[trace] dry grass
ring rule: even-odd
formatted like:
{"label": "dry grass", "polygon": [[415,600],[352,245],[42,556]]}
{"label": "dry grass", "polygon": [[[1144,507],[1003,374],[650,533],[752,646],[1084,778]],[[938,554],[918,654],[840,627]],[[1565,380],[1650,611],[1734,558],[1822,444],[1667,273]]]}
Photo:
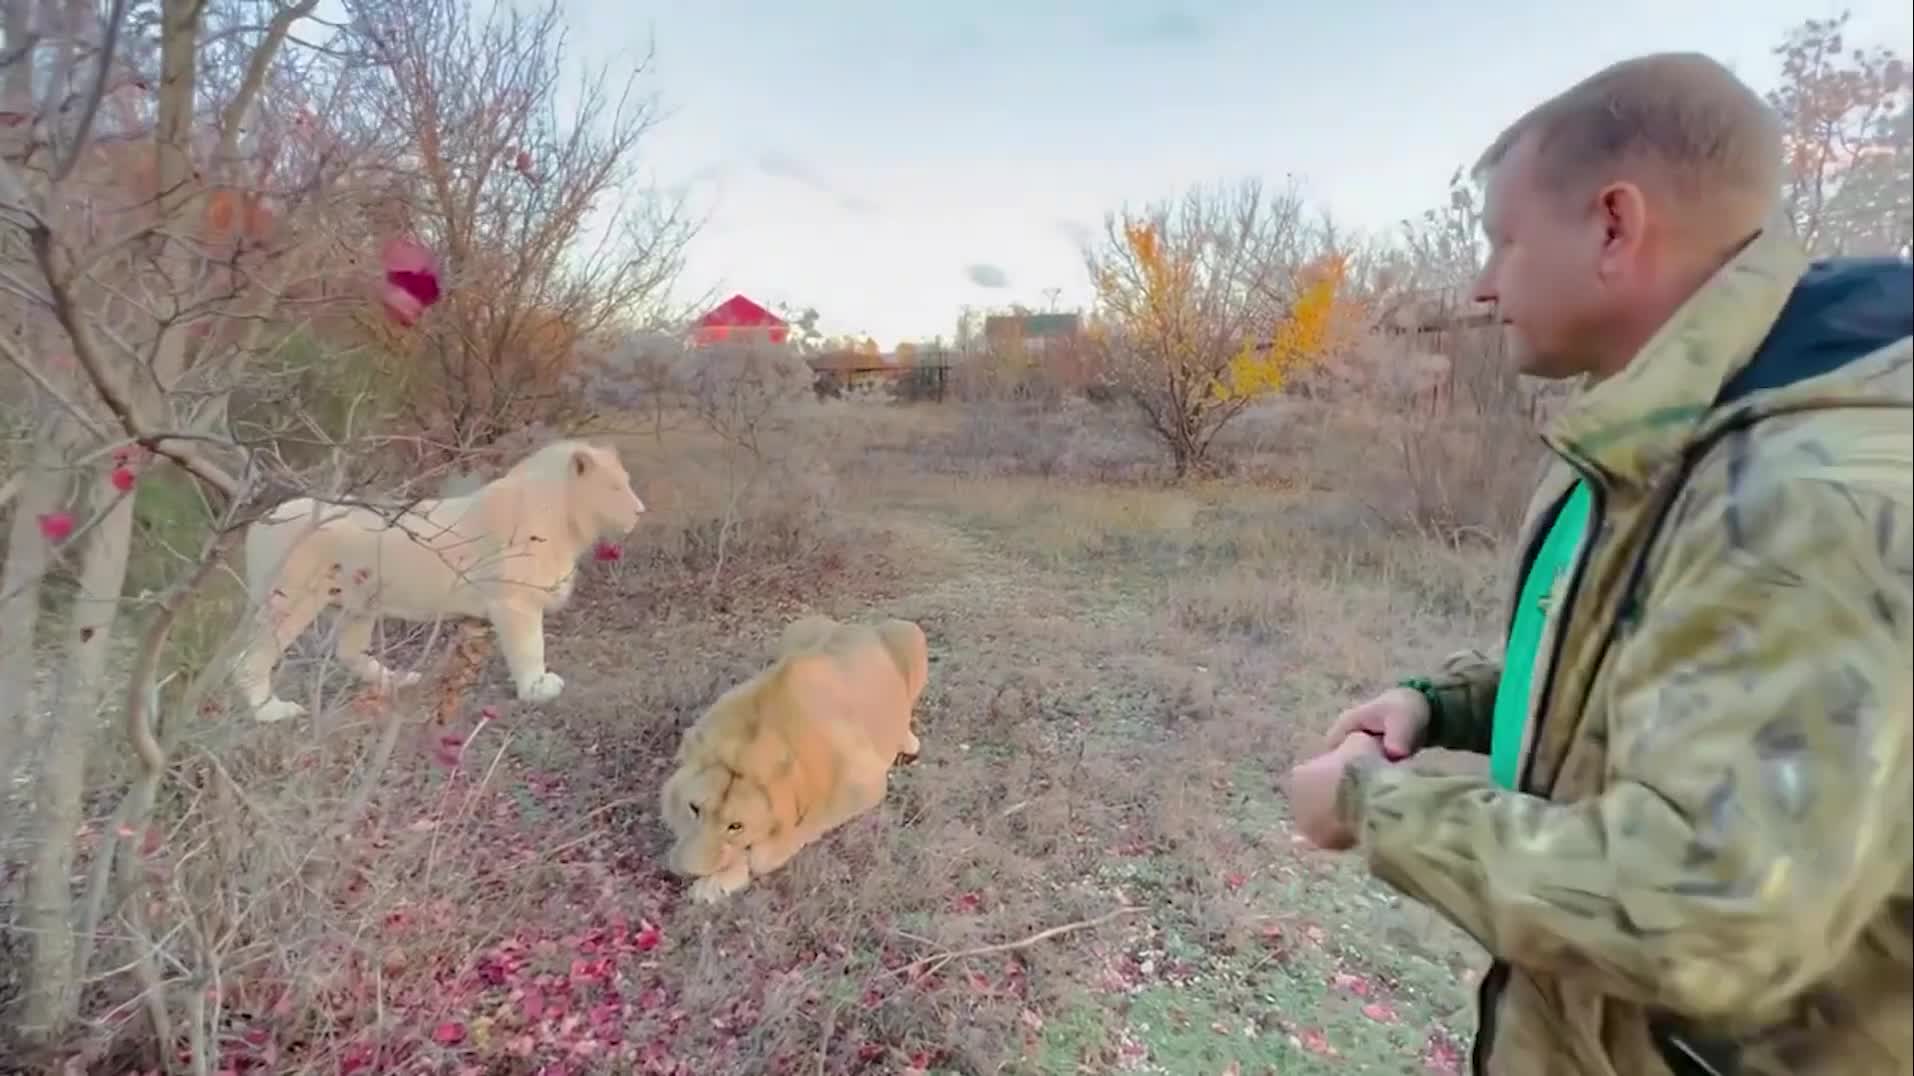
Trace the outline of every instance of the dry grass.
{"label": "dry grass", "polygon": [[[1181,489],[1154,484],[1151,448],[1088,404],[1048,414],[824,404],[744,482],[721,446],[685,427],[622,434],[621,447],[650,512],[622,562],[590,565],[573,605],[550,625],[549,661],[569,682],[563,698],[539,709],[511,703],[497,657],[446,727],[405,726],[393,762],[349,831],[324,832],[385,727],[377,713],[348,714],[315,734],[222,717],[185,736],[179,793],[151,859],[172,878],[170,918],[204,926],[213,907],[229,937],[222,983],[231,1063],[250,1071],[782,1073],[897,1072],[1409,1072],[1452,1065],[1465,1027],[1473,947],[1425,912],[1406,906],[1348,862],[1298,849],[1271,783],[1341,706],[1495,627],[1495,552],[1421,537],[1379,508],[1363,476],[1396,467],[1393,455],[1361,465],[1380,421],[1286,406],[1247,418],[1225,450],[1234,474]],[[813,609],[840,617],[898,615],[920,621],[932,641],[932,679],[919,711],[922,759],[897,774],[889,800],[721,907],[693,907],[661,868],[655,798],[679,732],[721,691],[759,666],[784,623]],[[108,983],[98,998],[95,1056],[142,1062],[124,991]],[[1137,912],[1028,944],[934,964],[936,955],[1013,942],[1119,908]],[[1017,460],[1021,421],[1052,462]]]}

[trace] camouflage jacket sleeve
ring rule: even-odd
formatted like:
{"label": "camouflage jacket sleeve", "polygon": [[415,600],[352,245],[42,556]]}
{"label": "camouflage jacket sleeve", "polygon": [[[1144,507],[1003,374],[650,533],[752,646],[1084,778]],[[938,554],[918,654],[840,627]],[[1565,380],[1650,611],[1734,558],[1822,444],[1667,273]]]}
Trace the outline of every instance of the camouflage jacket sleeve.
{"label": "camouflage jacket sleeve", "polygon": [[1486,754],[1490,751],[1492,717],[1502,664],[1475,650],[1466,650],[1448,657],[1438,674],[1417,685],[1426,686],[1425,697],[1430,701],[1431,719],[1424,746]]}
{"label": "camouflage jacket sleeve", "polygon": [[1445,913],[1499,958],[1541,972],[1573,975],[1605,993],[1697,1019],[1724,1019],[1769,1011],[1827,972],[1909,870],[1914,676],[1909,662],[1914,564],[1904,446],[1902,460],[1849,465],[1847,475],[1733,476],[1690,506],[1656,574],[1642,620],[1610,660],[1607,784],[1599,797],[1561,804],[1497,788],[1482,778],[1418,775],[1406,767],[1351,768],[1337,801],[1375,875]]}

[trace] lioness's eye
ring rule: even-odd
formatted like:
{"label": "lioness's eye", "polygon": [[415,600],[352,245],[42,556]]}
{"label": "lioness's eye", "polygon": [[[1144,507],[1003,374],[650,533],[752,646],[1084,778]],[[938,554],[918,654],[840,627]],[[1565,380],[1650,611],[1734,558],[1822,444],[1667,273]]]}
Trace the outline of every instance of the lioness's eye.
{"label": "lioness's eye", "polygon": [[701,813],[700,808],[696,803],[688,803],[687,805],[691,813],[695,817],[699,817]]}
{"label": "lioness's eye", "polygon": [[742,830],[742,824],[738,822],[733,822],[727,827],[730,832],[737,832]]}

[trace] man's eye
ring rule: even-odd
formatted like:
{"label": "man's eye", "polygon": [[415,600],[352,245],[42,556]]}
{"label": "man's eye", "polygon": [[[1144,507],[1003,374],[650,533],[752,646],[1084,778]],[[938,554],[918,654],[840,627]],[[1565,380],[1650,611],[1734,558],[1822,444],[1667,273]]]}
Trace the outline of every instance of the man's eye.
{"label": "man's eye", "polygon": [[734,832],[738,832],[742,830],[742,824],[738,822],[733,822],[727,827],[728,831]]}

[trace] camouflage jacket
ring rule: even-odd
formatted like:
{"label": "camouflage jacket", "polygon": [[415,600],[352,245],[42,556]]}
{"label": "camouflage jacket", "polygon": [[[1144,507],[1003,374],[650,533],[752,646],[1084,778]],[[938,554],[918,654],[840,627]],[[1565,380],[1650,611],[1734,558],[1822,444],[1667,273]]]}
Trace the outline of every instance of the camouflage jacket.
{"label": "camouflage jacket", "polygon": [[[1914,1071],[1914,525],[1913,273],[1907,261],[1846,259],[1810,265],[1792,240],[1768,233],[1756,238],[1687,302],[1622,373],[1585,391],[1544,434],[1555,454],[1521,531],[1530,557],[1578,472],[1594,492],[1588,534],[1553,598],[1533,681],[1518,789],[1498,789],[1484,776],[1441,776],[1408,766],[1350,769],[1337,802],[1374,874],[1460,924],[1496,958],[1482,985],[1474,1072],[1498,1076],[1897,1075]],[[1437,705],[1431,745],[1486,752],[1499,665],[1472,651],[1452,658],[1427,691]]]}

